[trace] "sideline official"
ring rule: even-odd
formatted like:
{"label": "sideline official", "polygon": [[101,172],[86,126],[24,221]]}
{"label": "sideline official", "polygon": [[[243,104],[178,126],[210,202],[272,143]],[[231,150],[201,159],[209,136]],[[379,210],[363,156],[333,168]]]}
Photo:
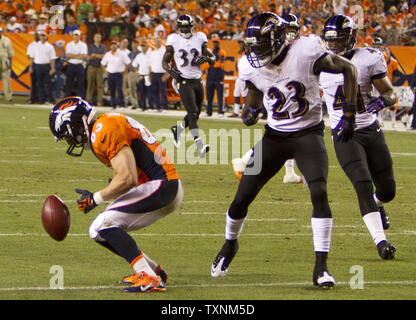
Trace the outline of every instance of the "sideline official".
{"label": "sideline official", "polygon": [[124,98],[122,87],[123,81],[123,75],[126,71],[131,62],[130,58],[126,54],[121,51],[118,51],[118,45],[116,41],[112,41],[110,46],[110,50],[106,53],[101,61],[103,71],[108,78],[107,79],[108,84],[110,92],[112,109],[115,109],[117,105],[118,105],[124,108],[125,107]]}
{"label": "sideline official", "polygon": [[48,42],[48,35],[44,30],[39,32],[40,41],[35,44],[32,49],[33,55],[32,60],[32,64],[34,68],[35,74],[37,94],[40,104],[44,104],[48,101],[54,104],[55,102],[53,95],[53,91],[51,77],[55,72],[55,65],[56,55],[54,47]]}
{"label": "sideline official", "polygon": [[73,86],[75,82],[77,89],[76,95],[82,97],[80,98],[85,98],[85,71],[84,64],[88,54],[88,50],[87,45],[81,40],[81,33],[78,29],[73,32],[73,41],[69,42],[66,47],[65,51],[68,62],[66,72],[66,79],[65,96],[73,96]]}

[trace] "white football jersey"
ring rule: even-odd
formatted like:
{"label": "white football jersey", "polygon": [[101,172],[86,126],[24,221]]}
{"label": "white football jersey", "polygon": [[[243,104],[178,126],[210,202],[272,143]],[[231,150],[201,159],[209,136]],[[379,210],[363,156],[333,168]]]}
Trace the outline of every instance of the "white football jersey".
{"label": "white football jersey", "polygon": [[[350,61],[354,64],[357,69],[358,76],[359,92],[357,100],[357,109],[356,120],[357,130],[369,126],[377,120],[377,115],[365,112],[369,100],[369,96],[374,96],[375,89],[372,84],[372,79],[383,77],[387,74],[387,68],[383,54],[377,50],[369,48],[356,48],[352,51],[353,55]],[[342,74],[321,73],[320,78],[320,85],[322,89],[328,110],[330,120],[331,128],[335,128],[343,114],[342,108],[342,104],[345,100],[343,89],[344,80]]]}
{"label": "white football jersey", "polygon": [[266,66],[259,68],[253,68],[248,61],[246,55],[241,58],[238,65],[239,74],[239,78],[246,81],[250,81],[257,89],[263,92],[263,103],[268,113],[267,122],[270,127],[278,131],[289,132],[295,132],[319,124],[322,120],[322,110],[321,101],[319,93],[319,75],[314,74],[313,69],[314,64],[317,60],[328,52],[322,41],[318,36],[312,35],[303,36],[291,44],[283,61],[277,66],[271,63]]}
{"label": "white football jersey", "polygon": [[167,37],[166,46],[172,46],[174,50],[174,59],[176,66],[181,73],[183,78],[188,79],[197,79],[201,78],[202,73],[199,65],[196,65],[194,62],[197,57],[202,55],[202,47],[203,43],[208,42],[206,34],[202,32],[196,32],[188,39],[182,38],[178,33],[171,34]]}

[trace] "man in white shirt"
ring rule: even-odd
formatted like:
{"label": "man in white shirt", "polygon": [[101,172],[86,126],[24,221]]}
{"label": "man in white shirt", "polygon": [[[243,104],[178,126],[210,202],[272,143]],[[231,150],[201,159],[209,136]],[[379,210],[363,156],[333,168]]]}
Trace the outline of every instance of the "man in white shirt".
{"label": "man in white shirt", "polygon": [[147,109],[147,105],[149,101],[150,95],[150,52],[149,48],[146,42],[141,42],[141,52],[135,58],[132,63],[132,66],[135,72],[139,73],[138,89],[140,97],[139,102],[139,106],[143,112]]}
{"label": "man in white shirt", "polygon": [[22,24],[16,22],[17,18],[13,16],[13,17],[10,18],[9,22],[6,26],[6,31],[12,33],[26,32],[25,31],[25,29]]}
{"label": "man in white shirt", "polygon": [[85,75],[85,71],[84,64],[87,58],[88,54],[88,49],[86,44],[80,40],[81,38],[81,31],[75,30],[73,33],[73,41],[69,42],[66,47],[65,52],[67,60],[66,79],[65,96],[73,96],[73,85],[76,78],[77,90],[75,95],[85,98],[85,85],[84,81]]}
{"label": "man in white shirt", "polygon": [[139,13],[134,21],[135,25],[139,25],[140,22],[142,22],[145,24],[146,28],[149,28],[149,25],[151,21],[150,15],[146,14],[145,8],[144,6],[140,6],[138,11]]}
{"label": "man in white shirt", "polygon": [[38,33],[36,32],[35,31],[34,37],[34,41],[29,44],[27,48],[27,56],[29,60],[30,64],[29,65],[29,70],[31,82],[30,91],[30,96],[26,103],[32,104],[38,102],[38,98],[36,86],[36,75],[34,65],[32,58],[33,58],[33,53],[35,45],[40,41],[40,37]]}
{"label": "man in white shirt", "polygon": [[46,30],[48,26],[48,17],[44,14],[40,14],[39,17],[39,22],[36,28],[37,33],[38,32],[42,31],[46,31]]}
{"label": "man in white shirt", "polygon": [[[125,107],[124,100],[123,89],[122,91],[123,76],[131,62],[130,58],[123,52],[118,50],[118,45],[116,41],[112,41],[110,46],[110,50],[106,53],[101,61],[103,71],[108,78],[107,79],[108,84],[110,92],[112,109],[115,109],[117,105],[118,105],[124,108]],[[115,98],[117,93],[117,99]]]}
{"label": "man in white shirt", "polygon": [[40,41],[36,43],[31,50],[32,58],[31,56],[31,61],[35,70],[37,95],[39,100],[39,104],[44,104],[47,100],[51,103],[55,103],[53,95],[53,91],[51,77],[55,72],[55,65],[56,55],[54,47],[48,42],[48,36],[45,31],[39,32]]}
{"label": "man in white shirt", "polygon": [[150,63],[151,77],[150,100],[151,106],[156,104],[157,111],[161,112],[168,109],[167,90],[167,80],[163,81],[162,77],[166,73],[162,65],[163,57],[166,51],[165,47],[162,46],[162,42],[160,38],[155,38],[155,44],[156,46],[154,50],[150,51]]}
{"label": "man in white shirt", "polygon": [[178,17],[177,11],[174,9],[174,5],[172,1],[170,0],[169,0],[165,2],[165,8],[162,9],[160,13],[160,16],[169,21],[175,21]]}

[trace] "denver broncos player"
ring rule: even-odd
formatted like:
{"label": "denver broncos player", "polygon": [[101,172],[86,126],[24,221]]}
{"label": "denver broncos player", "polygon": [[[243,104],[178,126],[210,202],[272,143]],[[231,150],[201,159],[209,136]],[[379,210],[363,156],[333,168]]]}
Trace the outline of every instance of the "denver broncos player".
{"label": "denver broncos player", "polygon": [[[343,117],[339,124],[341,129],[337,138],[347,141],[353,136],[354,130],[355,98],[358,90],[355,67],[347,60],[327,51],[320,38],[316,36],[303,36],[289,44],[286,40],[286,21],[273,13],[262,13],[249,20],[245,31],[246,53],[239,65],[239,76],[247,82],[248,90],[242,115],[242,119],[247,126],[257,123],[263,103],[268,113],[264,137],[254,146],[254,152],[239,184],[237,192],[226,215],[225,242],[214,260],[211,269],[211,277],[225,276],[230,263],[238,250],[238,239],[241,234],[249,206],[263,187],[281,168],[288,159],[294,158],[309,187],[313,209],[311,221],[315,256],[315,263],[312,279],[314,285],[325,288],[334,286],[335,280],[328,271],[327,260],[331,241],[332,215],[327,196],[326,185],[328,170],[328,159],[323,137],[324,124],[318,84],[319,74],[323,71],[342,73],[345,78],[345,85],[346,102]],[[257,167],[257,172],[249,170]]]}
{"label": "denver broncos player", "polygon": [[[193,18],[189,15],[184,15],[177,18],[176,28],[178,33],[174,33],[169,35],[166,42],[166,51],[163,58],[162,65],[165,70],[176,80],[181,99],[187,113],[184,120],[171,128],[174,138],[175,146],[180,147],[180,136],[184,132],[186,127],[190,128],[197,147],[199,156],[203,158],[209,150],[209,145],[204,145],[199,136],[199,128],[197,123],[202,107],[202,103],[204,99],[204,91],[201,80],[202,71],[199,66],[206,62],[213,66],[215,62],[215,57],[211,50],[207,46],[208,41],[206,35],[202,32],[198,32],[194,33],[194,23]],[[172,58],[174,60],[176,67],[171,65]]]}
{"label": "denver broncos player", "polygon": [[[354,48],[356,40],[356,33],[353,20],[349,17],[342,15],[335,15],[328,19],[324,25],[322,37],[328,44],[329,49],[334,53],[343,56],[356,66],[358,74],[359,91],[357,97],[356,127],[353,139],[345,143],[341,143],[334,138],[334,145],[337,157],[341,166],[353,185],[357,195],[362,218],[376,245],[381,259],[394,259],[395,247],[388,243],[383,229],[387,229],[391,225],[382,203],[391,201],[395,195],[395,182],[391,155],[375,113],[386,107],[394,105],[396,97],[387,74],[387,67],[383,55],[377,50],[369,48]],[[337,126],[342,116],[342,108],[345,103],[344,90],[344,80],[341,74],[325,73],[320,74],[320,85],[323,91],[327,106],[333,135],[337,134]],[[374,87],[380,95],[375,98],[371,98]],[[373,195],[373,182],[376,190]]]}
{"label": "denver broncos player", "polygon": [[161,267],[142,252],[127,231],[138,230],[151,224],[175,210],[182,202],[183,192],[179,177],[173,164],[160,145],[144,126],[132,118],[118,113],[107,113],[95,118],[95,108],[79,97],[67,97],[54,106],[50,114],[49,121],[50,128],[57,141],[65,140],[69,143],[68,155],[80,156],[85,147],[90,148],[100,161],[113,170],[112,180],[106,187],[94,193],[86,190],[75,189],[81,196],[77,201],[79,209],[86,213],[107,201],[112,201],[93,221],[89,230],[90,237],[103,246],[126,260],[132,267],[135,272],[132,276],[124,277],[123,282],[132,285],[124,289],[125,292],[158,292],[165,291],[166,273]]}

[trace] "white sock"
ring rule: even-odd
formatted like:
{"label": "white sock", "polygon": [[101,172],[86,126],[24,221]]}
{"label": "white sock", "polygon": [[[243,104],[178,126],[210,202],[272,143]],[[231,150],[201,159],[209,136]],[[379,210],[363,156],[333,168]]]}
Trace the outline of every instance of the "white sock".
{"label": "white sock", "polygon": [[143,255],[144,254],[141,254],[133,260],[130,265],[131,265],[135,272],[138,274],[143,271],[147,273],[147,274],[151,276],[156,277],[156,275],[152,268],[150,267],[145,258]]}
{"label": "white sock", "polygon": [[311,224],[313,233],[313,237],[314,251],[317,252],[329,252],[330,248],[331,240],[331,232],[332,228],[333,220],[332,218],[311,218]]}
{"label": "white sock", "polygon": [[380,214],[379,212],[373,212],[367,214],[363,216],[363,220],[373,239],[376,245],[380,242],[387,239],[386,238],[383,228],[381,219]]}
{"label": "white sock", "polygon": [[286,175],[295,175],[295,172],[294,167],[295,163],[294,159],[290,159],[285,162]]}
{"label": "white sock", "polygon": [[146,260],[146,261],[153,271],[156,272],[158,265],[158,264],[151,259],[144,253],[143,254],[143,255]]}
{"label": "white sock", "polygon": [[235,114],[239,114],[240,112],[240,104],[235,103],[234,106],[234,112]]}
{"label": "white sock", "polygon": [[227,211],[226,217],[225,236],[226,240],[233,240],[238,239],[242,231],[244,223],[246,218],[238,219],[233,219],[229,216]]}
{"label": "white sock", "polygon": [[373,197],[374,199],[378,207],[379,207],[383,206],[383,202],[378,199],[375,193],[374,192]]}
{"label": "white sock", "polygon": [[253,153],[253,149],[251,149],[247,152],[246,152],[241,159],[243,162],[243,163],[247,165]]}

